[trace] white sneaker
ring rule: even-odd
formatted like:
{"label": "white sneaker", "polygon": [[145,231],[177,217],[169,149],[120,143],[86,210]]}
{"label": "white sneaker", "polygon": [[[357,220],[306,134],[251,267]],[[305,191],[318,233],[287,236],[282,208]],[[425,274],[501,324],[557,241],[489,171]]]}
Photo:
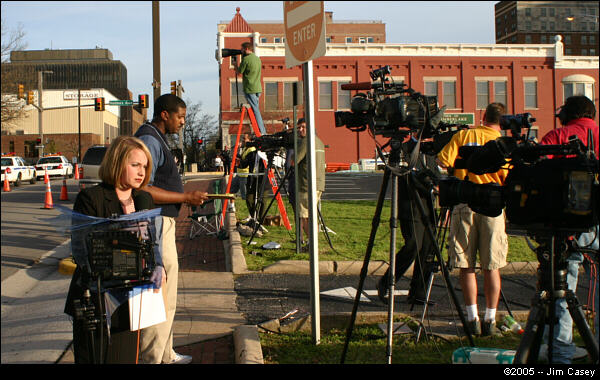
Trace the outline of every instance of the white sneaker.
{"label": "white sneaker", "polygon": [[174,352],[174,356],[171,362],[165,363],[162,364],[190,364],[192,361],[192,356],[179,354],[179,353]]}

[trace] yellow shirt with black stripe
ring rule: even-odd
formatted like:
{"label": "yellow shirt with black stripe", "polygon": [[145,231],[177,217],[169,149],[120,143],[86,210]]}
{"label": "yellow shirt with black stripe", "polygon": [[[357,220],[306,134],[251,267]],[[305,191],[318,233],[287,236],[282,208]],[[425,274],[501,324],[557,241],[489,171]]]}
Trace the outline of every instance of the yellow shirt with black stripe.
{"label": "yellow shirt with black stripe", "polygon": [[[480,126],[475,128],[462,130],[456,133],[449,142],[438,154],[438,159],[443,166],[449,167],[453,167],[456,159],[460,158],[458,151],[461,146],[482,146],[489,141],[497,139],[501,136],[500,132],[492,128],[485,126]],[[488,173],[477,175],[469,172],[465,169],[455,169],[454,176],[462,180],[467,176],[470,181],[477,184],[484,184],[493,182],[503,186],[508,172],[508,164],[495,173]]]}

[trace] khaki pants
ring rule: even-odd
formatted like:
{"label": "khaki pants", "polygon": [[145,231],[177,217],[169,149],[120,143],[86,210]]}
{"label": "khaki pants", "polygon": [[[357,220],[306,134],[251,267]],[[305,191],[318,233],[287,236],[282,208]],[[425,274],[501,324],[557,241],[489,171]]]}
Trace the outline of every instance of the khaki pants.
{"label": "khaki pants", "polygon": [[178,283],[178,259],[176,245],[176,237],[175,233],[176,227],[175,219],[170,217],[163,217],[163,225],[161,245],[163,262],[167,278],[166,282],[162,289],[165,300],[166,321],[162,323],[141,330],[140,341],[141,361],[145,364],[159,364],[163,362],[171,362],[173,353],[173,323],[176,310],[177,291]]}
{"label": "khaki pants", "polygon": [[505,230],[505,216],[504,211],[498,217],[490,217],[473,212],[466,204],[460,204],[454,207],[451,218],[451,223],[448,242],[448,253],[457,268],[476,268],[478,251],[481,269],[488,270],[500,269],[506,265],[508,246],[507,236]]}

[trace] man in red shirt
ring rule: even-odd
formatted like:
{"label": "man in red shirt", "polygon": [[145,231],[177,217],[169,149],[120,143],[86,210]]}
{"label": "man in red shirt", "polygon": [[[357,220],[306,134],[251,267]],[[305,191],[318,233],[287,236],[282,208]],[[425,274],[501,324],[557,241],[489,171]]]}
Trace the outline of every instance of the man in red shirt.
{"label": "man in red shirt", "polygon": [[[596,113],[595,104],[585,96],[573,96],[566,99],[565,103],[560,109],[557,115],[563,127],[551,131],[544,136],[540,142],[543,146],[548,144],[555,145],[565,144],[569,142],[569,137],[575,135],[587,146],[592,142],[588,140],[589,131],[592,131],[594,151],[597,159],[599,155],[599,129],[594,120]],[[577,357],[576,347],[572,339],[573,322],[567,307],[566,299],[556,299],[555,309],[558,322],[554,330],[554,334],[552,355],[553,363],[562,364],[571,364],[573,358]],[[567,258],[567,269],[566,280],[569,290],[576,292],[579,266],[583,261],[583,256],[581,252],[574,252]],[[598,245],[597,236],[598,226],[596,226],[595,231],[583,233],[579,238],[587,243],[583,244],[597,249]],[[547,347],[542,346],[540,353],[540,359],[544,359],[547,354]],[[594,303],[596,310],[595,323],[597,332],[598,319],[597,310],[597,288],[596,291],[596,299]],[[585,261],[586,275],[590,276],[590,270],[589,266],[595,263]],[[549,330],[547,326],[544,335],[544,341],[548,339]],[[596,272],[596,288],[598,281],[598,275],[597,270],[592,272]]]}
{"label": "man in red shirt", "polygon": [[569,140],[569,136],[576,135],[587,146],[589,146],[588,137],[588,132],[590,129],[593,133],[594,150],[597,158],[599,157],[599,129],[594,120],[596,112],[594,104],[590,99],[582,95],[580,96],[572,96],[567,99],[557,115],[563,127],[551,131],[542,138],[541,144],[566,144]]}

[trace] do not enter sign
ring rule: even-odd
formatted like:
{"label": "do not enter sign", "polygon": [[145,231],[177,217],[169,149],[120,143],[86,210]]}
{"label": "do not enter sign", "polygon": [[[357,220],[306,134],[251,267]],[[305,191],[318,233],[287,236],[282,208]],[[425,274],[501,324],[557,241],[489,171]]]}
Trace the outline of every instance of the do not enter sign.
{"label": "do not enter sign", "polygon": [[324,6],[324,1],[284,1],[284,16],[286,60],[286,66],[290,67],[304,63],[322,56],[326,54],[325,31]]}

